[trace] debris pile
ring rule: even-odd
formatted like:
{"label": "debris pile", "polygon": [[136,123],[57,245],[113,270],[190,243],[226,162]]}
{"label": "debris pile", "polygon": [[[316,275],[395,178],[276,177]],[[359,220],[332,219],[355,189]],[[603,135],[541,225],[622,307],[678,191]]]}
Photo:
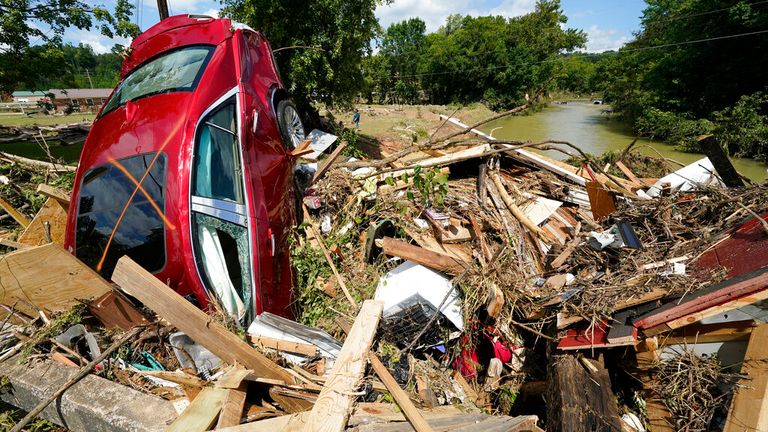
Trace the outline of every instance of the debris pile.
{"label": "debris pile", "polygon": [[[762,336],[768,336],[763,302],[768,296],[768,216],[768,188],[752,185],[731,188],[719,175],[723,159],[707,158],[682,168],[625,151],[604,167],[568,143],[498,141],[457,120],[448,117],[428,142],[401,148],[378,159],[361,159],[355,146],[318,131],[313,135],[324,145],[303,152],[315,161],[297,167],[297,181],[305,192],[298,211],[302,221],[290,241],[296,293],[295,321],[264,312],[245,329],[222,312],[200,310],[126,256],[120,259],[109,284],[60,247],[69,194],[44,183],[35,194],[13,193],[0,203],[11,217],[0,221],[2,244],[8,253],[0,257],[1,303],[6,311],[0,334],[0,355],[12,389],[0,392],[1,399],[30,413],[17,427],[39,414],[61,425],[75,425],[88,409],[75,403],[80,379],[125,389],[122,420],[144,430],[444,430],[718,430],[761,430],[761,410],[752,408],[768,391]],[[23,369],[42,366],[80,371],[47,390],[35,403],[23,398]],[[34,181],[64,185],[59,168],[38,166],[21,180],[18,160],[0,167],[10,182],[27,188]],[[632,165],[640,162],[670,167],[660,178],[638,177]],[[577,154],[572,166],[532,149],[556,148]],[[131,417],[149,405],[156,415]],[[65,410],[46,408],[55,399]]]}

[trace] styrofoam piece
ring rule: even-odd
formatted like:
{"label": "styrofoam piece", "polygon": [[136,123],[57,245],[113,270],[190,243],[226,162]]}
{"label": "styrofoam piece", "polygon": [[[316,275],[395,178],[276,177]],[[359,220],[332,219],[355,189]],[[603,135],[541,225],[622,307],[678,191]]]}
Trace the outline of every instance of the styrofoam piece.
{"label": "styrofoam piece", "polygon": [[535,225],[539,225],[548,219],[558,208],[562,206],[562,202],[550,199],[544,197],[536,196],[534,200],[528,202],[520,207],[523,212]]}
{"label": "styrofoam piece", "polygon": [[[410,261],[406,261],[392,270],[381,278],[375,294],[374,299],[384,302],[384,316],[391,315],[400,310],[398,305],[415,296],[419,296],[432,305],[439,311],[461,331],[463,327],[462,311],[459,305],[459,291],[451,284],[450,279],[440,273]],[[439,307],[446,295],[448,296],[442,308]]]}
{"label": "styrofoam piece", "polygon": [[644,193],[651,197],[658,197],[661,193],[663,183],[670,183],[672,192],[683,192],[709,186],[723,187],[725,186],[717,176],[714,167],[709,159],[705,157],[676,171],[661,178]]}

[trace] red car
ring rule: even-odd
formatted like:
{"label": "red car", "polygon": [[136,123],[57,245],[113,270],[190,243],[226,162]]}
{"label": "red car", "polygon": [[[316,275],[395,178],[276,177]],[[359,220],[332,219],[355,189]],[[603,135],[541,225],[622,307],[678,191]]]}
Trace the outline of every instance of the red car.
{"label": "red car", "polygon": [[245,325],[263,311],[291,317],[292,279],[287,240],[295,220],[292,148],[305,139],[303,125],[280,80],[269,43],[259,33],[227,19],[216,19],[204,16],[185,15],[167,18],[134,39],[121,69],[121,80],[94,122],[83,148],[75,180],[66,238],[67,250],[109,279],[118,259],[126,254],[164,282],[205,309],[214,301]]}

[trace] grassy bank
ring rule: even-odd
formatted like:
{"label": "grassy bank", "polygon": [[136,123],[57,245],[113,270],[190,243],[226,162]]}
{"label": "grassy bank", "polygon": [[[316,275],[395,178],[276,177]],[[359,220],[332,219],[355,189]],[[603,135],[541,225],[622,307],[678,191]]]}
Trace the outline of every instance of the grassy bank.
{"label": "grassy bank", "polygon": [[0,126],[28,126],[32,125],[51,126],[89,121],[93,120],[96,114],[88,113],[76,113],[74,114],[61,116],[55,115],[33,115],[31,116],[15,114],[0,114]]}

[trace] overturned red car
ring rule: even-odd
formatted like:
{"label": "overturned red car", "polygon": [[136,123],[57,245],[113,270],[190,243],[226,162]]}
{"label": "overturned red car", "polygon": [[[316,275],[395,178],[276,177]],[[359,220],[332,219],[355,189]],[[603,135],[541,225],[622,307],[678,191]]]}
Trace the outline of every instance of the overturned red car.
{"label": "overturned red car", "polygon": [[122,66],[121,79],[94,122],[80,157],[68,218],[66,249],[109,279],[118,259],[126,254],[178,292],[205,308],[213,301],[246,326],[262,310],[290,317],[292,278],[287,239],[295,219],[292,149],[305,138],[300,116],[281,83],[269,43],[259,33],[226,19],[187,15],[167,18],[135,39]]}

